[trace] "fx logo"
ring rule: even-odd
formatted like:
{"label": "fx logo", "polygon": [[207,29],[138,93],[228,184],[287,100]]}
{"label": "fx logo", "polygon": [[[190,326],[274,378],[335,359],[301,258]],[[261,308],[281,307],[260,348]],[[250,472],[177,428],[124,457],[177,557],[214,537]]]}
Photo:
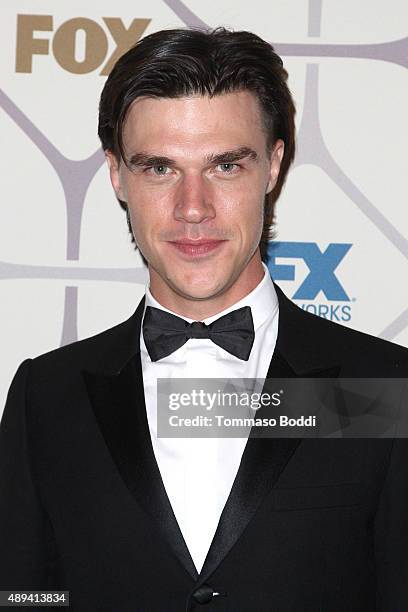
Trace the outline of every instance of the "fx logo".
{"label": "fx logo", "polygon": [[[52,39],[52,54],[59,65],[67,71],[76,74],[83,74],[88,73],[100,67],[106,58],[108,52],[109,40],[106,29],[112,37],[116,47],[102,67],[100,75],[108,75],[117,59],[139,40],[150,23],[151,19],[134,19],[129,27],[125,26],[120,18],[108,17],[103,18],[105,28],[89,18],[77,17],[60,24]],[[53,32],[53,17],[49,15],[17,15],[16,72],[21,73],[32,73],[32,60],[34,55],[48,55],[50,51],[50,38],[34,36],[35,32]]]}
{"label": "fx logo", "polygon": [[335,274],[336,269],[351,247],[351,244],[331,243],[323,253],[316,243],[302,242],[271,242],[268,247],[268,267],[274,280],[295,280],[295,265],[288,265],[276,263],[278,258],[284,258],[303,259],[309,269],[309,273],[306,277],[293,296],[294,299],[314,300],[321,289],[328,300],[339,301],[351,301]]}

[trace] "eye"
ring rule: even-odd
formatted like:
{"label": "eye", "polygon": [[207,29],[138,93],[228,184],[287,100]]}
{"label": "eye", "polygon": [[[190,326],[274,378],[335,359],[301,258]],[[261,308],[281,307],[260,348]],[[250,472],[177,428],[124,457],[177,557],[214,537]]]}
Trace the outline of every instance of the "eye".
{"label": "eye", "polygon": [[162,164],[159,164],[155,166],[146,167],[145,170],[146,173],[155,175],[156,176],[166,176],[170,170],[171,169],[167,166]]}
{"label": "eye", "polygon": [[229,162],[225,163],[218,164],[217,168],[221,169],[221,172],[225,174],[231,174],[237,171],[239,167],[238,164],[232,163],[227,163]]}

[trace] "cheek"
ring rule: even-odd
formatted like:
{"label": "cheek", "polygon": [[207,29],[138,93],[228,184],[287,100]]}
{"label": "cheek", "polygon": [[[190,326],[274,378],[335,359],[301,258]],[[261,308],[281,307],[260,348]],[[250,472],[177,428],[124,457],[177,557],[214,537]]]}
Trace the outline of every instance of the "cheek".
{"label": "cheek", "polygon": [[225,217],[225,221],[239,228],[242,233],[250,239],[250,236],[259,234],[263,227],[264,215],[264,198],[262,193],[257,193],[255,189],[251,190],[244,187],[236,197],[225,200],[223,209]]}
{"label": "cheek", "polygon": [[262,202],[261,206],[258,201],[251,209],[246,219],[247,219],[246,231],[248,243],[254,246],[258,245],[261,239],[264,225],[264,207]]}
{"label": "cheek", "polygon": [[146,194],[146,190],[139,191],[136,189],[129,193],[128,204],[133,232],[137,244],[141,247],[146,245],[151,248],[155,245],[158,236],[161,230],[171,224],[171,208],[167,199],[159,196],[154,197],[151,193]]}

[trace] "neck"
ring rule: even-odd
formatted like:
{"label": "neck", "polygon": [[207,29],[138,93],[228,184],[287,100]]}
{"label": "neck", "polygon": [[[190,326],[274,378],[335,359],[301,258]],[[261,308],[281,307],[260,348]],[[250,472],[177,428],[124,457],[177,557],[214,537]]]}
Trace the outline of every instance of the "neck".
{"label": "neck", "polygon": [[150,269],[150,291],[152,295],[162,306],[183,317],[199,321],[206,319],[215,315],[232,306],[244,298],[256,288],[263,278],[264,271],[260,257],[259,260],[253,260],[231,285],[218,294],[213,295],[207,298],[196,298],[179,293],[172,287],[168,285],[160,286],[154,281],[157,280]]}

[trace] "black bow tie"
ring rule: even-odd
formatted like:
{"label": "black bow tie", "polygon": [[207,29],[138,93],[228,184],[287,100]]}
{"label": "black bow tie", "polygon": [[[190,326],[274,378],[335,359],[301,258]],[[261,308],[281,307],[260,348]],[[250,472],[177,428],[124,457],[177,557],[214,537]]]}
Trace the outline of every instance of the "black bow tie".
{"label": "black bow tie", "polygon": [[190,338],[211,339],[214,343],[240,359],[248,361],[255,335],[251,310],[249,306],[240,308],[225,315],[207,325],[202,322],[189,323],[181,318],[163,310],[148,306],[145,313],[143,324],[143,335],[148,353],[152,361],[156,361],[169,355],[185,344]]}

